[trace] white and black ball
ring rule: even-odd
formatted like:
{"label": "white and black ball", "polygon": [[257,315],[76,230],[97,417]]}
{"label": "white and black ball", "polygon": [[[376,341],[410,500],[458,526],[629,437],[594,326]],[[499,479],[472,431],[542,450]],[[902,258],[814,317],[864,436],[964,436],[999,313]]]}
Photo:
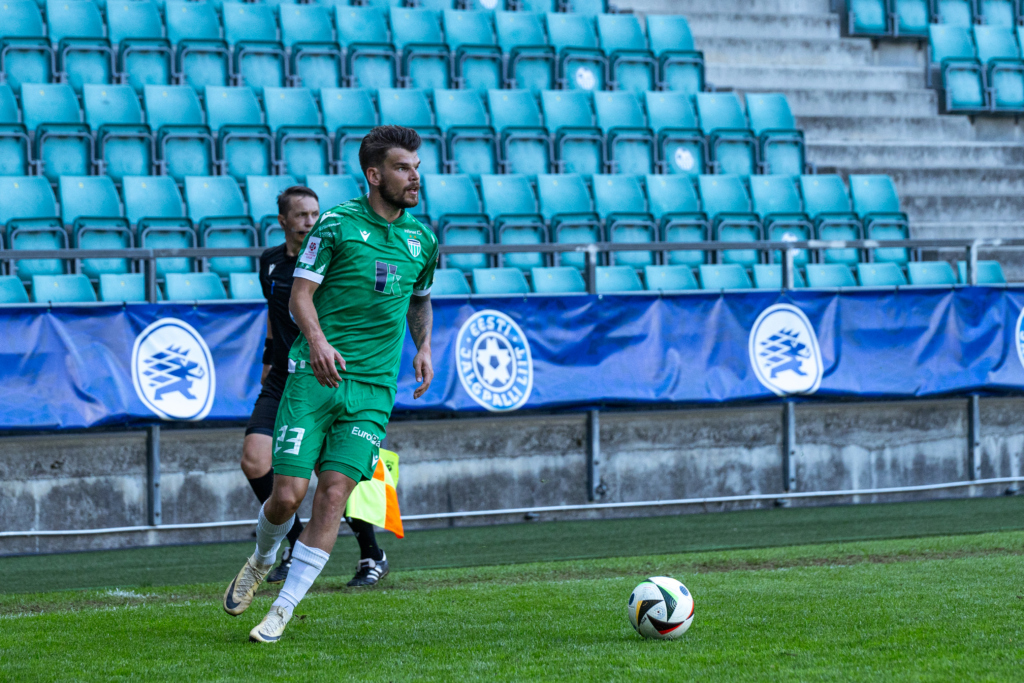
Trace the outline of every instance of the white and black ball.
{"label": "white and black ball", "polygon": [[669,577],[651,577],[637,586],[630,595],[628,606],[628,615],[630,622],[639,635],[646,638],[668,640],[680,637],[689,629],[694,617],[694,600],[687,588],[681,582]]}

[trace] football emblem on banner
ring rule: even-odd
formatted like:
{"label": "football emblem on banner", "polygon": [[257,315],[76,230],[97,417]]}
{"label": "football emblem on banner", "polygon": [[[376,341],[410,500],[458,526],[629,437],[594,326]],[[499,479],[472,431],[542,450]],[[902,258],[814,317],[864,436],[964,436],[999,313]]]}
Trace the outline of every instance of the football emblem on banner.
{"label": "football emblem on banner", "polygon": [[1018,318],[1014,329],[1015,335],[1016,347],[1019,361],[1024,365],[1024,310],[1023,308]]}
{"label": "football emblem on banner", "polygon": [[460,380],[464,389],[478,404],[491,411],[509,411],[518,409],[526,403],[532,390],[533,378],[532,359],[529,344],[521,328],[507,314],[494,310],[484,310],[474,314],[460,327],[456,343],[456,363]]}
{"label": "football emblem on banner", "polygon": [[216,384],[215,371],[210,350],[200,334],[186,322],[172,318],[164,318],[149,325],[136,338],[133,349],[131,363],[133,382],[138,397],[154,413],[165,419],[200,420],[209,413],[215,396]]}
{"label": "football emblem on banner", "polygon": [[407,243],[411,255],[415,258],[419,256],[421,252],[421,244],[418,239],[408,238]]}
{"label": "football emblem on banner", "polygon": [[812,394],[819,388],[823,372],[823,364],[816,334],[806,315],[798,308],[789,304],[776,304],[763,311],[756,320],[749,336],[749,353],[750,361],[761,384],[780,396],[800,394]]}

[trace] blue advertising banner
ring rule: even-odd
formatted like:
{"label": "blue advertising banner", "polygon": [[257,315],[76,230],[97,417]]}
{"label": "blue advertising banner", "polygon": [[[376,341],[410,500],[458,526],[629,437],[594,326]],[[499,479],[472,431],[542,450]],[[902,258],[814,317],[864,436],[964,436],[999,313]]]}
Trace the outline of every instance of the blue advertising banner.
{"label": "blue advertising banner", "polygon": [[[798,397],[902,398],[1024,390],[1024,337],[1021,330],[1024,289],[969,287],[952,289],[701,293],[670,296],[640,295],[439,299],[434,301],[433,361],[436,375],[431,389],[419,401],[413,401],[412,342],[407,337],[395,410],[507,412],[523,409],[571,408],[597,405],[700,404]],[[87,307],[2,307],[0,311],[0,429],[55,429],[170,420],[246,420],[258,395],[266,313],[260,304],[227,302],[204,304],[147,304]]]}

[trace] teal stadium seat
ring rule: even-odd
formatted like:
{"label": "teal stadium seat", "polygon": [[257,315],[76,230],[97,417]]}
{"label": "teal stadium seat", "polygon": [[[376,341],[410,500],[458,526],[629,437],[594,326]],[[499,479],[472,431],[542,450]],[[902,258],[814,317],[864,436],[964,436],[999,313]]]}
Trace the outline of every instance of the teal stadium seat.
{"label": "teal stadium seat", "polygon": [[98,85],[86,84],[83,88],[83,99],[86,120],[94,133],[96,159],[100,162],[102,171],[119,183],[124,176],[149,175],[152,171],[155,155],[155,142],[148,125],[143,123],[142,109],[134,89],[127,85]]}
{"label": "teal stadium seat", "polygon": [[1024,62],[1021,58],[1021,52],[1011,28],[1000,26],[976,26],[972,28],[979,61],[985,67],[986,83],[989,91],[990,107],[995,111],[1024,111]]}
{"label": "teal stadium seat", "polygon": [[907,284],[907,280],[899,266],[894,263],[862,263],[857,265],[858,278],[862,287],[885,287],[902,286]]}
{"label": "teal stadium seat", "polygon": [[895,17],[895,30],[897,36],[910,36],[927,37],[931,16],[930,0],[892,0]]}
{"label": "teal stadium seat", "polygon": [[[79,249],[98,249],[117,250],[134,246],[129,224],[122,215],[119,197],[111,178],[107,176],[62,176],[59,181],[59,193],[61,205],[62,219],[65,225],[70,226],[73,246]],[[82,259],[80,271],[94,279],[101,273],[125,273],[130,270],[127,259],[106,258],[102,259]]]}
{"label": "teal stadium seat", "polygon": [[[428,175],[422,177],[423,190],[431,220],[437,224],[437,233],[442,244],[453,245],[484,245],[493,242],[491,228],[487,215],[483,213],[477,191],[470,177],[466,175]],[[490,260],[486,254],[442,254],[442,265],[447,268],[455,268],[465,272],[488,267]]]}
{"label": "teal stadium seat", "polygon": [[[808,216],[802,212],[802,204],[792,176],[761,176],[750,178],[750,186],[753,209],[760,216],[766,239],[770,241],[807,241],[813,236],[813,225]],[[795,264],[801,267],[807,263],[809,258],[806,250],[797,250],[795,257]],[[780,264],[783,258],[781,252],[773,252],[772,261]]]}
{"label": "teal stadium seat", "polygon": [[495,268],[473,269],[473,287],[474,293],[488,295],[519,294],[525,294],[530,291],[522,270],[516,268],[501,267]]}
{"label": "teal stadium seat", "polygon": [[378,101],[382,125],[400,125],[414,128],[420,135],[422,143],[418,153],[421,162],[420,175],[443,173],[446,165],[444,149],[444,139],[440,129],[435,124],[432,108],[426,91],[415,89],[380,89],[378,93]]}
{"label": "teal stadium seat", "polygon": [[699,93],[694,96],[701,129],[708,139],[712,165],[716,173],[723,174],[750,175],[757,171],[757,138],[749,128],[738,98],[734,93]]}
{"label": "teal stadium seat", "polygon": [[16,92],[23,83],[50,83],[57,72],[56,55],[48,39],[44,36],[45,30],[40,5],[32,0],[8,0],[0,5],[0,72],[4,72],[6,83]]}
{"label": "teal stadium seat", "polygon": [[935,0],[934,8],[936,23],[965,28],[970,28],[974,22],[974,4],[973,0]]}
{"label": "teal stadium seat", "polygon": [[541,92],[542,109],[547,128],[553,139],[556,163],[561,173],[577,173],[590,174],[603,172],[605,167],[604,136],[600,128],[596,127],[591,93],[583,90],[557,90]]}
{"label": "teal stadium seat", "polygon": [[494,130],[490,127],[480,92],[476,90],[439,90],[434,91],[433,96],[437,125],[445,137],[445,155],[450,173],[487,174],[496,173],[498,169],[497,140]]}
{"label": "teal stadium seat", "polygon": [[346,48],[345,59],[345,71],[349,86],[374,89],[395,87],[398,74],[397,54],[389,34],[387,19],[384,11],[376,7],[348,7],[337,4],[335,11],[338,40],[342,47]]}
{"label": "teal stadium seat", "polygon": [[649,126],[657,136],[657,144],[660,172],[665,173],[695,175],[705,174],[710,155],[707,140],[698,125],[697,118],[690,100],[690,96],[682,92],[645,92],[644,98]]}
{"label": "teal stadium seat", "polygon": [[749,276],[744,268],[737,264],[722,264],[718,265],[703,265],[699,266],[701,289],[708,290],[751,289],[752,285]]}
{"label": "teal stadium seat", "polygon": [[[992,285],[1005,284],[1006,280],[1001,265],[998,261],[979,261],[977,263],[977,284],[982,285]],[[967,265],[965,261],[958,261],[957,265],[959,281],[964,284],[968,284]]]}
{"label": "teal stadium seat", "polygon": [[925,286],[951,286],[957,284],[957,278],[950,264],[944,261],[937,261],[933,262],[911,262],[907,264],[910,284]]}
{"label": "teal stadium seat", "polygon": [[229,175],[242,183],[248,175],[269,175],[274,169],[274,139],[269,129],[263,122],[263,114],[254,91],[247,86],[236,87],[206,86],[204,93],[204,105],[208,129],[217,133],[217,155],[221,173]]}
{"label": "teal stadium seat", "polygon": [[498,44],[507,58],[504,87],[529,90],[536,92],[554,88],[556,84],[555,66],[556,62],[555,49],[548,44],[545,30],[544,15],[536,12],[515,12],[497,11],[495,15],[495,26]]}
{"label": "teal stadium seat", "polygon": [[117,48],[117,71],[126,75],[128,84],[140,95],[145,85],[166,85],[171,83],[174,75],[172,50],[169,42],[164,36],[163,24],[157,4],[146,0],[134,0],[130,2],[111,2],[106,7],[110,43]]}
{"label": "teal stadium seat", "polygon": [[[256,228],[245,211],[243,197],[238,185],[232,178],[225,176],[187,177],[185,181],[185,197],[189,216],[197,228],[201,246],[212,248],[235,248],[256,247],[258,243]],[[208,269],[221,276],[225,276],[231,272],[251,272],[255,270],[254,260],[248,257],[235,256],[231,257],[213,257],[207,259]],[[169,300],[172,294],[168,291]]]}
{"label": "teal stadium seat", "polygon": [[26,130],[34,134],[32,155],[40,173],[54,184],[61,175],[87,175],[92,171],[93,153],[93,143],[90,127],[83,121],[77,97],[69,84],[23,84],[21,90],[23,122]]}
{"label": "teal stadium seat", "polygon": [[557,77],[560,87],[564,89],[604,90],[608,65],[608,61],[601,49],[593,16],[581,14],[546,13],[546,21],[548,38],[557,55]]}
{"label": "teal stadium seat", "polygon": [[857,36],[883,36],[890,33],[888,0],[847,0],[847,11],[849,34]]}
{"label": "teal stadium seat", "polygon": [[396,49],[400,51],[401,73],[405,87],[430,89],[437,88],[448,88],[450,81],[450,54],[442,34],[440,13],[429,9],[400,8],[395,7],[390,10],[390,18],[392,37]]}
{"label": "teal stadium seat", "polygon": [[490,90],[487,95],[492,127],[499,136],[499,145],[504,172],[532,175],[550,172],[554,158],[551,138],[546,129],[536,100],[529,90]]}
{"label": "teal stadium seat", "polygon": [[561,266],[557,267],[535,268],[531,269],[531,280],[534,293],[541,294],[573,294],[586,293],[586,285],[580,272],[577,268],[568,266]]}
{"label": "teal stadium seat", "polygon": [[[707,241],[709,234],[709,222],[706,214],[701,210],[701,206],[690,177],[681,175],[671,176],[647,175],[646,180],[647,194],[650,214],[659,222],[661,241],[665,243],[699,243]],[[707,262],[707,252],[700,250],[674,250],[665,252],[665,263],[669,265],[684,265],[692,269]]]}
{"label": "teal stadium seat", "polygon": [[559,11],[563,3],[559,0],[518,0],[517,5],[520,11],[534,13],[543,13]]}
{"label": "teal stadium seat", "polygon": [[333,207],[358,197],[364,194],[356,176],[346,175],[329,175],[325,176],[307,176],[307,186],[316,192],[318,196],[321,213]]}
{"label": "teal stadium seat", "polygon": [[232,49],[232,69],[239,84],[257,88],[284,87],[287,71],[284,48],[278,40],[278,29],[274,9],[265,5],[246,3],[234,3],[221,7],[225,40]]}
{"label": "teal stadium seat", "polygon": [[278,173],[291,175],[303,183],[307,175],[325,175],[333,170],[333,142],[320,122],[320,114],[311,91],[306,88],[290,88],[264,87],[263,94],[267,124],[276,138],[275,158],[278,166]]}
{"label": "teal stadium seat", "polygon": [[251,273],[229,273],[229,291],[231,299],[240,300],[263,300],[264,296],[259,278],[259,273],[255,272]]}
{"label": "teal stadium seat", "polygon": [[222,38],[220,20],[213,4],[167,0],[164,11],[168,38],[175,49],[175,71],[183,77],[184,83],[201,92],[206,85],[226,86],[231,83],[230,50]]}
{"label": "teal stadium seat", "polygon": [[563,0],[562,5],[562,11],[570,11],[581,14],[590,15],[599,15],[609,13],[609,8],[607,0]]}
{"label": "teal stadium seat", "polygon": [[598,266],[596,274],[596,286],[598,294],[613,293],[620,293],[642,291],[643,287],[635,269],[630,266]]}
{"label": "teal stadium seat", "polygon": [[[611,243],[655,243],[658,235],[658,225],[648,211],[639,176],[621,175],[595,175],[591,178],[595,210],[604,222],[605,226],[604,232]],[[625,265],[636,269],[655,264],[654,253],[649,251],[621,251],[609,253],[608,260],[611,265]]]}
{"label": "teal stadium seat", "polygon": [[378,124],[378,116],[371,91],[365,89],[349,88],[323,88],[319,95],[324,127],[327,133],[335,137],[335,158],[339,167],[339,172],[362,175],[357,153],[363,137]]}
{"label": "teal stadium seat", "polygon": [[805,171],[804,134],[796,128],[796,122],[785,95],[777,93],[746,94],[747,112],[751,129],[758,138],[761,173],[769,174],[798,175]]}
{"label": "teal stadium seat", "polygon": [[141,273],[134,273],[112,274],[107,273],[99,275],[99,285],[100,301],[107,302],[116,302],[137,303],[146,301],[145,284],[145,275]]}
{"label": "teal stadium seat", "polygon": [[[841,178],[836,175],[804,175],[798,178],[805,212],[814,222],[816,237],[822,240],[843,240],[848,241],[862,239],[863,233],[860,219],[852,210],[851,202]],[[840,263],[850,267],[860,261],[859,250],[855,248],[831,248],[822,251],[823,263]]]}
{"label": "teal stadium seat", "polygon": [[[15,177],[0,177],[0,225],[6,225],[6,245],[12,250],[66,249],[69,245],[68,235],[57,213],[57,202],[50,184],[46,178],[39,176]],[[23,259],[13,262],[14,273],[23,281],[29,281],[33,275],[51,275],[65,273],[66,263],[60,259]]]}
{"label": "teal stadium seat", "polygon": [[1019,6],[1015,0],[978,0],[976,7],[980,23],[990,26],[998,26],[1012,29],[1018,23],[1019,15]]}
{"label": "teal stadium seat", "polygon": [[88,278],[82,274],[70,274],[66,275],[37,275],[32,277],[32,300],[37,303],[89,303],[97,301],[96,294]]}
{"label": "teal stadium seat", "polygon": [[86,83],[101,84],[111,83],[116,71],[114,51],[105,37],[104,22],[98,5],[92,0],[46,0],[46,15],[49,40],[57,47],[58,69],[63,73],[67,83],[79,94]]}
{"label": "teal stadium seat", "polygon": [[[523,175],[481,175],[480,180],[481,197],[485,212],[492,223],[497,243],[506,244],[539,245],[548,241],[546,225],[542,216],[538,213],[537,200],[528,177]],[[498,265],[518,268],[524,271],[545,265],[545,256],[541,253],[510,253],[498,255]]]}
{"label": "teal stadium seat", "polygon": [[969,28],[952,25],[941,25],[931,24],[929,28],[929,51],[931,58],[929,73],[938,72],[945,97],[943,101],[945,111],[951,113],[969,113],[987,111],[987,100],[984,88],[984,68],[978,59]]}
{"label": "teal stadium seat", "polygon": [[[752,268],[754,287],[757,289],[783,289],[783,266],[776,264],[754,264]],[[807,286],[802,273],[799,269],[794,269],[794,285],[798,288],[803,288]]]}
{"label": "teal stadium seat", "polygon": [[[590,194],[582,176],[573,174],[558,175],[542,174],[537,176],[538,203],[541,214],[548,223],[552,242],[564,244],[585,244],[603,241],[599,217],[593,209]],[[586,258],[583,253],[568,251],[556,253],[554,259],[556,265],[571,266],[581,270],[586,267]]]}
{"label": "teal stadium seat", "polygon": [[216,273],[208,272],[199,273],[168,273],[166,277],[166,292],[168,301],[189,301],[222,300],[226,299],[227,295],[220,277]]}
{"label": "teal stadium seat", "polygon": [[263,245],[270,247],[281,243],[284,239],[284,235],[278,221],[278,211],[277,198],[280,193],[287,188],[296,185],[295,179],[291,176],[250,176],[246,177],[245,192],[247,197],[249,209],[249,215],[253,222],[258,225]]}
{"label": "teal stadium seat", "polygon": [[649,49],[638,18],[632,14],[601,14],[596,16],[599,41],[602,49],[607,57],[609,85],[609,89],[630,91],[637,94],[656,89],[658,82],[657,76],[658,65],[653,53]]}
{"label": "teal stadium seat", "polygon": [[290,51],[289,64],[290,84],[317,90],[323,88],[337,88],[343,85],[344,74],[341,48],[334,39],[330,9],[322,6],[297,4],[279,7],[282,46]]}
{"label": "teal stadium seat", "polygon": [[[762,239],[762,229],[759,217],[753,212],[750,199],[740,177],[733,175],[704,175],[697,178],[703,208],[711,221],[713,240],[720,242],[752,242]],[[738,264],[749,266],[759,262],[759,256],[756,250],[750,249],[720,250],[717,262],[727,264]]]}
{"label": "teal stadium seat", "polygon": [[[900,209],[900,203],[894,183],[888,175],[851,175],[849,179],[851,196],[855,213],[861,218],[867,239],[892,240],[900,240],[909,238],[909,218]],[[873,260],[905,264],[909,260],[907,249],[890,247],[873,250]]]}
{"label": "teal stadium seat", "polygon": [[664,265],[656,266],[652,265],[644,267],[644,279],[647,290],[668,292],[675,291],[682,291],[698,289],[698,285],[691,268],[685,265]]}
{"label": "teal stadium seat", "polygon": [[471,292],[465,276],[461,270],[453,269],[436,269],[434,281],[431,291],[431,297],[448,296],[468,296]]}
{"label": "teal stadium seat", "polygon": [[180,184],[187,175],[212,175],[215,160],[214,139],[204,122],[202,110],[195,90],[189,85],[173,86],[146,85],[144,89],[144,103],[148,125],[156,135],[157,145],[157,165],[160,175],[170,175]]}
{"label": "teal stadium seat", "polygon": [[648,126],[636,95],[632,92],[601,92],[593,95],[597,124],[605,135],[607,164],[611,172],[627,174],[649,174],[655,170],[656,158],[655,138],[652,130]]}
{"label": "teal stadium seat", "polygon": [[18,277],[14,276],[0,275],[0,304],[21,304],[28,303],[29,299],[23,283]]}
{"label": "teal stadium seat", "polygon": [[808,264],[806,271],[809,286],[813,288],[829,288],[852,287],[857,286],[849,266],[837,263],[831,264]]}
{"label": "teal stadium seat", "polygon": [[690,95],[703,91],[705,86],[705,71],[703,54],[695,49],[691,31],[686,18],[681,15],[657,15],[651,14],[646,17],[649,47],[657,59],[661,90],[676,91]]}
{"label": "teal stadium seat", "polygon": [[7,84],[0,84],[0,176],[23,176],[29,174],[31,167],[30,139],[26,130],[20,121],[20,112],[13,92]]}
{"label": "teal stadium seat", "polygon": [[[183,201],[178,187],[173,178],[166,176],[148,177],[124,177],[122,188],[126,216],[131,225],[135,226],[136,242],[140,248],[167,249],[195,248],[199,244],[191,220],[186,217]],[[193,259],[185,257],[162,257],[155,260],[157,278],[162,279],[168,272],[190,272],[193,268]]]}
{"label": "teal stadium seat", "polygon": [[452,52],[453,73],[456,87],[484,91],[490,89],[497,89],[503,87],[503,69],[502,52],[498,46],[493,23],[494,13],[489,11],[459,11],[447,9],[442,12],[446,42]]}

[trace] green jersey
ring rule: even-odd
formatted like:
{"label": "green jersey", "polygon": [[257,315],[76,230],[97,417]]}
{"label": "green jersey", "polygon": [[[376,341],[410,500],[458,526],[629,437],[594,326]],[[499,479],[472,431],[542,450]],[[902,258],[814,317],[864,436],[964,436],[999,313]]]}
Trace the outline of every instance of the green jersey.
{"label": "green jersey", "polygon": [[[326,341],[345,358],[346,370],[339,372],[343,378],[395,388],[404,340],[410,297],[429,295],[439,252],[438,243],[434,234],[406,211],[391,225],[377,215],[364,195],[337,206],[322,214],[305,240],[294,270],[294,277],[308,279],[320,285],[312,297]],[[309,344],[301,332],[289,351],[290,371],[309,371]]]}

